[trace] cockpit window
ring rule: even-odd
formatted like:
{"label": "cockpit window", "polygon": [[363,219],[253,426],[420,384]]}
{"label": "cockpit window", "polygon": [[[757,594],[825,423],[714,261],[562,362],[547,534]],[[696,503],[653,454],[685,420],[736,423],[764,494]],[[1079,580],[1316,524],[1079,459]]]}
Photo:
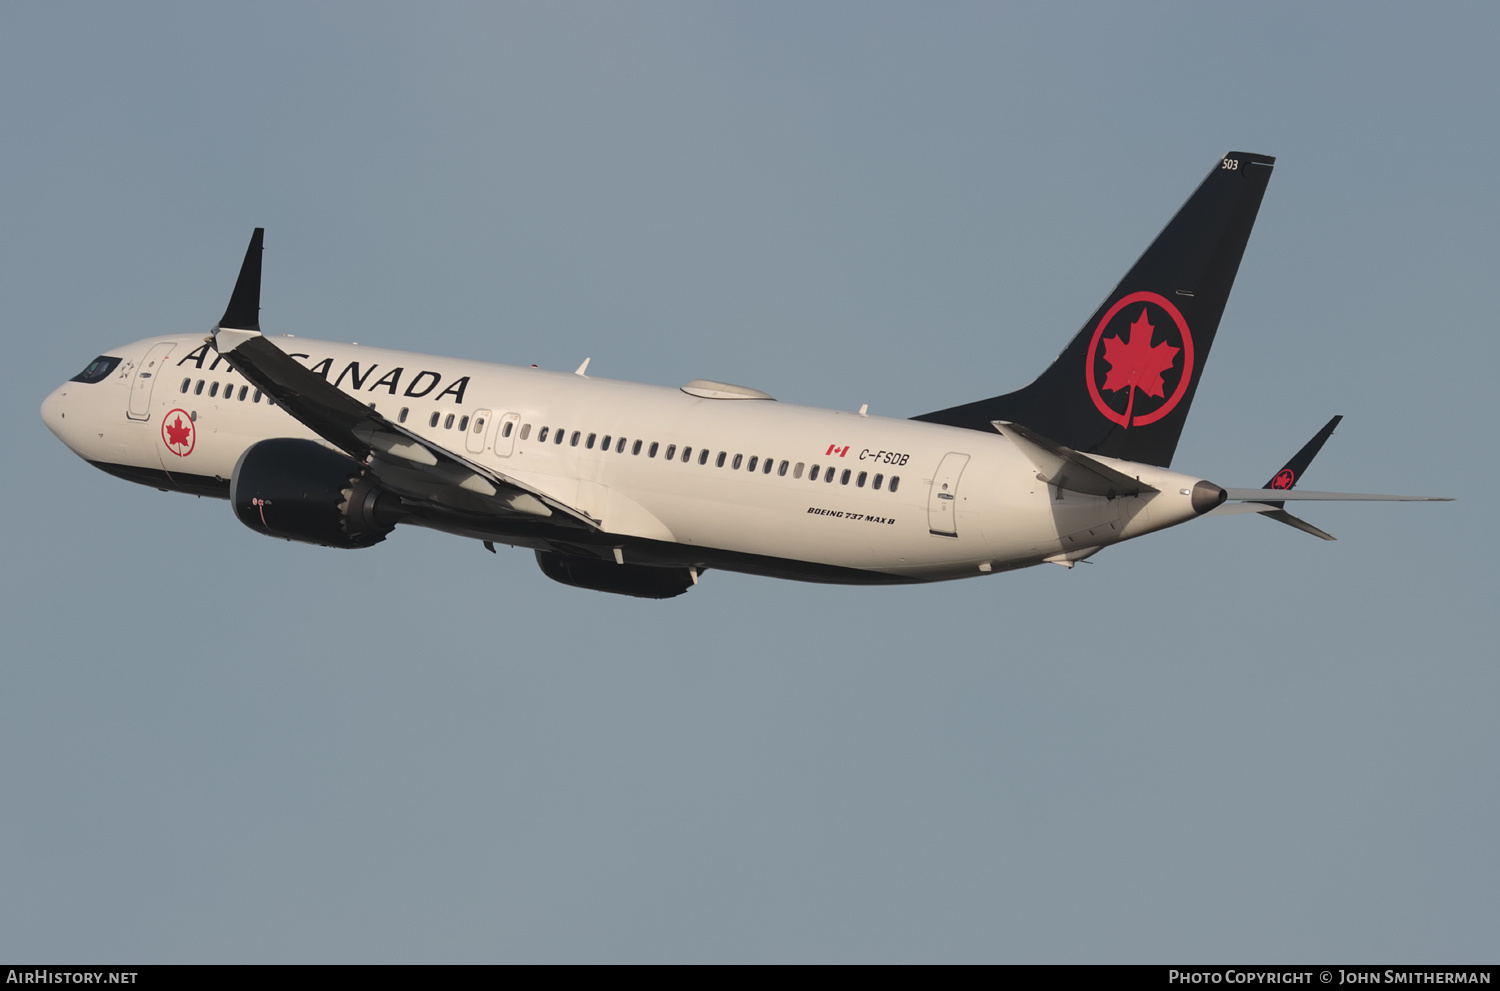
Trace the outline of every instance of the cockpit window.
{"label": "cockpit window", "polygon": [[104,379],[120,364],[122,358],[102,355],[93,360],[84,370],[70,380],[75,382],[88,383],[95,383]]}

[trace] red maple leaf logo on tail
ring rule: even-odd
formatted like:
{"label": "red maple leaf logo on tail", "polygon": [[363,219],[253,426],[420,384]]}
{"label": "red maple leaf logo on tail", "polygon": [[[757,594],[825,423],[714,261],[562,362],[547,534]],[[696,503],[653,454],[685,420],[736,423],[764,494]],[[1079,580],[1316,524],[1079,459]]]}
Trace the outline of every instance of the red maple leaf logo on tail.
{"label": "red maple leaf logo on tail", "polygon": [[1133,405],[1135,388],[1143,391],[1146,395],[1165,398],[1162,374],[1173,366],[1179,348],[1164,342],[1153,346],[1151,342],[1155,327],[1147,320],[1147,308],[1143,306],[1139,319],[1129,326],[1129,338],[1113,337],[1104,340],[1104,359],[1111,365],[1102,388],[1109,391],[1128,390],[1125,424],[1129,426]]}

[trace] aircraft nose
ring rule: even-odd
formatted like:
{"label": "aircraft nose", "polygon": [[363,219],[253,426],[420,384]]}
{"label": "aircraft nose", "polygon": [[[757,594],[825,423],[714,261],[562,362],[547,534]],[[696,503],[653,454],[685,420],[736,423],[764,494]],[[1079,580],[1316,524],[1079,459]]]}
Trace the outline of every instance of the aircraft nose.
{"label": "aircraft nose", "polygon": [[68,389],[66,384],[56,389],[43,400],[40,410],[41,417],[45,425],[56,435],[61,439],[66,440],[64,433],[67,427],[66,419],[67,407],[66,397]]}
{"label": "aircraft nose", "polygon": [[82,455],[82,447],[87,444],[88,424],[76,397],[69,394],[77,386],[73,383],[64,383],[45,398],[40,407],[41,418],[50,431],[71,450]]}

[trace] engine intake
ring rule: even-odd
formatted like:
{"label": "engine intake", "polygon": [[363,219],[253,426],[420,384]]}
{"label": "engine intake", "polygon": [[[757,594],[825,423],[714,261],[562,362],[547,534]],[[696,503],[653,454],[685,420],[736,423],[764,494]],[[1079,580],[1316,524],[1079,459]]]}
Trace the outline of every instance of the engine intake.
{"label": "engine intake", "polygon": [[399,497],[380,489],[368,476],[365,464],[311,440],[280,438],[255,443],[242,454],[233,471],[230,495],[234,513],[241,522],[264,535],[337,548],[363,548],[382,541],[404,514]]}

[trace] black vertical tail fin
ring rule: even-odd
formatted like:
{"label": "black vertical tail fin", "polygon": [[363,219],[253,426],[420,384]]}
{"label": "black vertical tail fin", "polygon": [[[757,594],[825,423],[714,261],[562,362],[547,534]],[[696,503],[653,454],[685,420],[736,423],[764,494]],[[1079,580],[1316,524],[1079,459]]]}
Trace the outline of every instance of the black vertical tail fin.
{"label": "black vertical tail fin", "polygon": [[1052,365],[1031,384],[1015,392],[915,417],[919,420],[988,431],[995,420],[1011,421],[1077,451],[1164,466],[1170,465],[1275,161],[1268,156],[1232,151],[1224,156]]}

